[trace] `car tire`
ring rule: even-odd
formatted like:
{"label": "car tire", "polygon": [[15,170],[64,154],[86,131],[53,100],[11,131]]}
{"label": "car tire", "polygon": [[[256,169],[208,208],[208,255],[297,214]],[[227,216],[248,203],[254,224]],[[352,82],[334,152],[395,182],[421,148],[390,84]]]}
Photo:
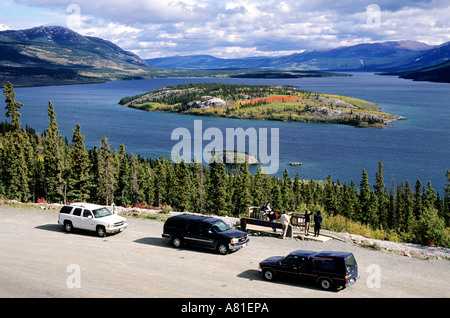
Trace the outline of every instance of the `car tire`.
{"label": "car tire", "polygon": [[98,236],[101,237],[105,237],[106,235],[106,231],[105,227],[101,226],[98,226],[96,230]]}
{"label": "car tire", "polygon": [[183,245],[183,241],[181,237],[177,236],[175,236],[172,241],[172,245],[177,248],[181,247]]}
{"label": "car tire", "polygon": [[73,231],[73,226],[71,222],[70,221],[66,221],[65,223],[64,221],[64,228],[67,233],[69,233]]}
{"label": "car tire", "polygon": [[219,254],[224,255],[225,255],[229,252],[227,244],[221,243],[220,242],[217,246],[217,250]]}
{"label": "car tire", "polygon": [[320,278],[318,282],[319,282],[320,287],[325,290],[329,290],[332,289],[333,285],[332,281],[328,278]]}
{"label": "car tire", "polygon": [[269,269],[264,269],[263,272],[263,276],[266,280],[271,281],[275,280],[275,274],[273,270]]}

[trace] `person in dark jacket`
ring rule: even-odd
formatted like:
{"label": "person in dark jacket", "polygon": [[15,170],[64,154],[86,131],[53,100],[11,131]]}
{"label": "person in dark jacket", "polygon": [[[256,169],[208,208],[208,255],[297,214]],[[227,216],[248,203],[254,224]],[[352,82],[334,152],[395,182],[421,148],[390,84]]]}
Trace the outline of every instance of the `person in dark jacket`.
{"label": "person in dark jacket", "polygon": [[[270,210],[272,211],[269,211],[268,215],[269,221],[273,222],[277,222],[276,221],[278,217],[277,212],[276,214],[275,210]],[[273,232],[276,232],[276,228],[273,228]]]}
{"label": "person in dark jacket", "polygon": [[320,228],[321,228],[321,224],[323,219],[319,210],[315,215],[314,218],[314,236],[317,237],[319,236]]}
{"label": "person in dark jacket", "polygon": [[305,215],[305,236],[306,236],[310,235],[308,234],[310,227],[310,216],[311,212],[308,210],[306,210]]}

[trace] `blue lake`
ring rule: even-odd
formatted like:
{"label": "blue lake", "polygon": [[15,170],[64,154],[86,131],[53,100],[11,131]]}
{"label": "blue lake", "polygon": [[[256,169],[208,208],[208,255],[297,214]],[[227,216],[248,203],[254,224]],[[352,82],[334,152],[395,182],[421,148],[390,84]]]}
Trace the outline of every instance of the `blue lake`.
{"label": "blue lake", "polygon": [[[425,185],[429,180],[442,197],[446,183],[445,171],[450,170],[450,84],[440,83],[416,82],[397,78],[364,73],[357,73],[350,77],[290,79],[156,79],[114,82],[100,84],[20,88],[16,88],[16,100],[24,104],[21,110],[23,125],[27,124],[40,132],[45,130],[49,120],[47,115],[48,101],[52,101],[57,115],[57,121],[61,132],[70,142],[76,124],[80,122],[82,134],[86,136],[85,143],[88,148],[99,147],[102,137],[108,137],[112,148],[118,148],[120,144],[124,144],[128,153],[134,153],[146,157],[157,158],[162,155],[170,156],[172,148],[178,141],[171,140],[172,130],[184,126],[193,134],[194,120],[202,120],[203,131],[210,127],[219,128],[225,137],[225,128],[269,128],[279,128],[279,168],[276,175],[281,176],[286,168],[293,178],[298,171],[302,179],[326,179],[330,173],[333,180],[339,180],[343,183],[353,181],[358,185],[364,168],[368,172],[370,184],[374,184],[379,161],[383,161],[385,182],[389,189],[393,179],[397,185],[408,180],[414,185],[418,178]],[[407,120],[394,122],[390,127],[379,129],[364,129],[340,125],[259,121],[201,117],[174,114],[145,112],[120,106],[118,102],[122,97],[136,95],[167,86],[192,82],[222,82],[235,84],[298,85],[302,89],[325,93],[346,95],[377,103],[388,113],[404,116]],[[292,161],[304,163],[298,167],[288,166]]]}

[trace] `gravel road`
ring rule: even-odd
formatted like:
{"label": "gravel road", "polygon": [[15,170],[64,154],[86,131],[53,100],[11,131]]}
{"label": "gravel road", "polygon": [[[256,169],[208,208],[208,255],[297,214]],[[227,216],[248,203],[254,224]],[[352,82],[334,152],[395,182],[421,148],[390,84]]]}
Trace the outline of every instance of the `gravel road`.
{"label": "gravel road", "polygon": [[[423,259],[412,258],[384,251],[377,251],[332,239],[326,243],[293,240],[283,240],[271,237],[251,236],[249,245],[243,249],[225,256],[219,255],[212,251],[193,248],[174,249],[161,236],[163,223],[146,219],[128,218],[129,226],[124,232],[102,238],[86,232],[65,233],[57,223],[57,211],[0,207],[0,297],[24,297],[28,298],[43,297],[100,297],[229,298],[264,298],[268,297],[299,298],[357,298],[361,297],[376,298],[419,297],[450,297],[450,262],[445,259]],[[354,254],[358,262],[360,279],[357,283],[343,290],[327,292],[310,285],[301,285],[288,282],[266,282],[257,270],[258,263],[269,256],[284,255],[296,249],[349,251]]]}

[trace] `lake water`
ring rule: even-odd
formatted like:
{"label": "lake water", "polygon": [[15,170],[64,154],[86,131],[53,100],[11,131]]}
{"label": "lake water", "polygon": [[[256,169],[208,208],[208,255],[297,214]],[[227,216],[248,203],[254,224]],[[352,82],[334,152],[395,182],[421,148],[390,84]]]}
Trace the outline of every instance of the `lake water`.
{"label": "lake water", "polygon": [[[370,184],[374,184],[379,161],[383,161],[385,182],[389,189],[393,178],[397,185],[408,180],[414,185],[418,178],[424,184],[431,180],[432,186],[442,195],[447,181],[445,175],[450,166],[450,84],[442,83],[414,82],[397,78],[364,73],[357,73],[350,77],[286,79],[155,79],[114,82],[99,84],[43,87],[16,88],[16,100],[24,104],[21,110],[23,125],[27,124],[40,132],[45,130],[49,120],[47,115],[48,101],[52,101],[57,115],[57,121],[61,132],[70,142],[76,124],[80,122],[82,134],[86,136],[85,143],[88,148],[99,147],[102,137],[108,137],[112,148],[118,148],[120,144],[124,144],[128,153],[134,153],[146,157],[157,158],[161,155],[168,157],[177,141],[171,140],[172,131],[179,127],[185,127],[193,134],[194,120],[202,120],[203,131],[210,127],[217,127],[225,134],[225,128],[269,128],[279,128],[279,168],[276,175],[281,176],[286,168],[293,178],[298,170],[302,179],[326,179],[330,173],[333,180],[339,180],[343,183],[353,181],[358,185],[364,168],[368,172]],[[366,129],[330,124],[276,122],[200,117],[185,115],[146,112],[121,106],[117,103],[122,97],[136,95],[169,85],[175,85],[191,82],[222,82],[236,84],[253,84],[278,85],[294,84],[303,89],[324,93],[346,95],[377,103],[388,113],[404,116],[407,120],[394,122],[390,127],[379,129]],[[287,165],[292,161],[303,162],[302,166],[294,167]]]}

